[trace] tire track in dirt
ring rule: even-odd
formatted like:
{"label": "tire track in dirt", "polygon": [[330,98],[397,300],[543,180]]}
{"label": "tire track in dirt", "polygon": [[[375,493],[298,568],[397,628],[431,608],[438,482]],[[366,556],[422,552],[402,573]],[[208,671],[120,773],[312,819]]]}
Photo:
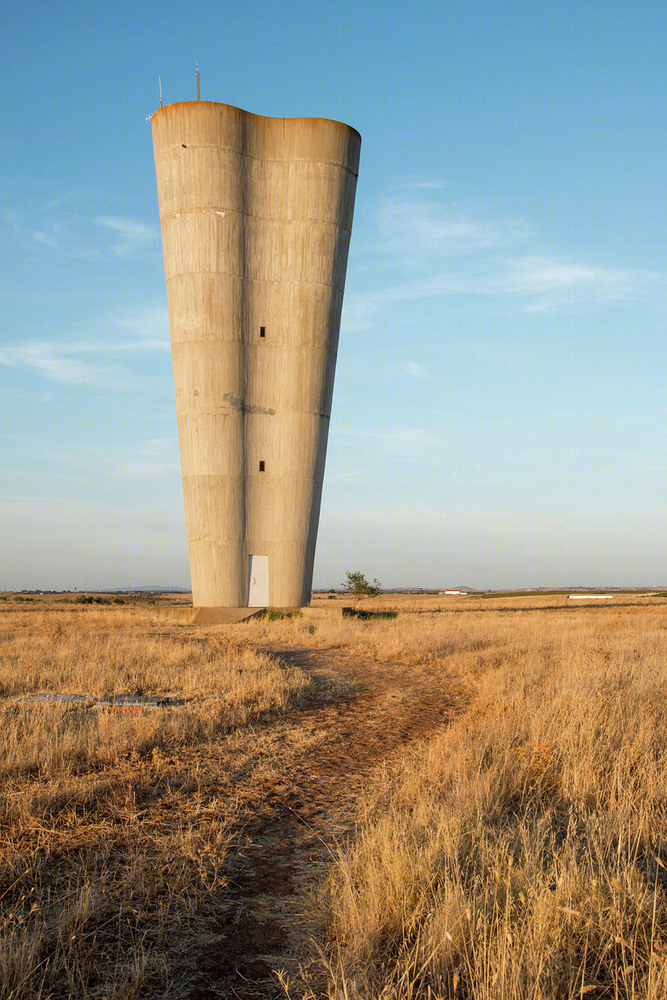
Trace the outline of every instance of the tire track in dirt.
{"label": "tire track in dirt", "polygon": [[[321,695],[314,703],[264,727],[256,727],[257,745],[263,747],[261,758],[229,775],[242,805],[236,840],[226,867],[226,884],[206,941],[202,945],[195,988],[190,1000],[285,998],[274,970],[293,970],[306,958],[305,941],[317,929],[306,924],[302,894],[325,876],[330,849],[353,831],[360,796],[379,767],[415,742],[432,734],[461,708],[461,695],[455,679],[397,664],[366,663],[335,650],[270,650],[273,654],[311,674]],[[331,681],[339,684],[339,693],[331,700]]]}

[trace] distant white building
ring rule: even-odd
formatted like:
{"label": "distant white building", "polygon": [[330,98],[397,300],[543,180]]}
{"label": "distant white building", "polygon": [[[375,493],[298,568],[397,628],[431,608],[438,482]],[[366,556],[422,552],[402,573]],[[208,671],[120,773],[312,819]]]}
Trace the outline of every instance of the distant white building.
{"label": "distant white building", "polygon": [[601,599],[605,600],[609,599],[613,599],[616,595],[612,594],[607,595],[595,594],[571,594],[568,599],[581,600],[590,600]]}

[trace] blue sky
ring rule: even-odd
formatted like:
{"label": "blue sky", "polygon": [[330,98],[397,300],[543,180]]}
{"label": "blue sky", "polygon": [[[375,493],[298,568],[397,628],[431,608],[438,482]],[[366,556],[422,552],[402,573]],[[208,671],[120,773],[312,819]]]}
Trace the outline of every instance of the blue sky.
{"label": "blue sky", "polygon": [[207,2],[187,9],[167,1],[159,6],[26,4],[7,25],[0,68],[3,79],[0,239],[0,407],[0,587],[85,588],[136,585],[189,585],[155,178],[148,117],[158,104],[158,74],[166,103],[196,97],[194,66],[199,61],[202,96],[266,115],[330,117],[355,125],[363,138],[314,585],[337,585],[347,570],[360,569],[388,585],[501,587],[667,583],[667,440],[665,395],[667,298],[665,61],[667,15],[663,4],[429,4],[250,4],[230,10]]}

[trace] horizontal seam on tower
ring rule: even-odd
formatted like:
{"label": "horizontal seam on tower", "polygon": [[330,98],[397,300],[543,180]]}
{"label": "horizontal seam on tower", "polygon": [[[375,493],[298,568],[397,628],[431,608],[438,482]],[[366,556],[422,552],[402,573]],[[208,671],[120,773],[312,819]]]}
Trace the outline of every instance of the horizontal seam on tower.
{"label": "horizontal seam on tower", "polygon": [[[183,480],[187,479],[230,478],[246,479],[251,475],[261,475],[258,473],[254,474],[245,472],[240,473],[191,473],[182,475]],[[267,475],[264,473],[265,481],[278,479],[299,481],[306,480],[322,480],[324,473],[310,476],[287,475],[283,474]]]}
{"label": "horizontal seam on tower", "polygon": [[[238,410],[233,411],[241,418],[245,418],[253,416],[269,416],[273,417],[292,416],[296,415],[330,420],[330,415],[318,410],[314,411],[308,410],[299,410],[285,406],[282,409],[276,410],[273,414],[242,412]],[[220,415],[221,409],[209,407],[205,408],[192,407],[189,409],[182,409],[182,413],[186,414],[207,415]]]}
{"label": "horizontal seam on tower", "polygon": [[245,274],[228,271],[196,270],[198,271],[180,271],[170,276],[165,278],[166,283],[184,275],[192,275],[196,274],[209,275],[225,275],[237,277],[244,280],[286,284],[297,284],[316,285],[328,288],[332,288],[343,293],[345,288],[332,283],[324,282],[306,279],[260,278],[252,278]]}
{"label": "horizontal seam on tower", "polygon": [[214,344],[237,344],[244,343],[249,347],[256,347],[258,352],[265,353],[267,349],[271,350],[275,349],[294,350],[299,349],[333,356],[338,353],[311,343],[293,342],[279,342],[275,340],[269,345],[259,345],[256,341],[247,339],[243,337],[236,338],[215,336],[206,338],[200,337],[175,341],[173,346],[177,347],[182,344],[192,345],[197,344],[209,345]]}
{"label": "horizontal seam on tower", "polygon": [[298,222],[310,224],[314,222],[336,227],[343,232],[351,235],[351,227],[343,226],[336,222],[318,217],[295,218],[291,217],[279,217],[243,212],[230,208],[197,207],[193,208],[186,208],[166,213],[160,216],[160,222],[173,218],[178,218],[182,215],[202,213],[236,215],[248,219],[256,219],[263,222]]}
{"label": "horizontal seam on tower", "polygon": [[[186,144],[187,149],[212,149],[218,151],[228,151],[236,155],[262,163],[309,164],[332,166],[342,170],[358,179],[358,172],[344,164],[334,161],[307,158],[299,159],[291,159],[271,158],[259,156],[233,148],[206,144]],[[172,145],[163,147],[158,156],[163,156],[167,152],[183,148],[183,143],[177,143]]]}

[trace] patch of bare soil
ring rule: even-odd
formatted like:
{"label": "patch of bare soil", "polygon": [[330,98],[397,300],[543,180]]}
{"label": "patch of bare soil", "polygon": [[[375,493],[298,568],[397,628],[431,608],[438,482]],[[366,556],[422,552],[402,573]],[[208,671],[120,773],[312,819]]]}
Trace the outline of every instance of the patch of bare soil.
{"label": "patch of bare soil", "polygon": [[275,972],[282,969],[293,975],[308,956],[308,942],[318,929],[308,923],[304,895],[324,876],[331,848],[353,831],[361,795],[381,766],[444,724],[461,706],[461,693],[455,679],[402,665],[361,662],[338,650],[273,650],[286,660],[313,674],[320,694],[314,703],[279,721],[236,736],[237,760],[246,759],[243,768],[234,769],[234,739],[219,764],[227,770],[227,795],[234,795],[240,818],[237,830],[237,850],[230,852],[224,895],[212,905],[210,933],[193,960],[198,972],[191,1000],[225,997],[241,1000],[285,997]]}

